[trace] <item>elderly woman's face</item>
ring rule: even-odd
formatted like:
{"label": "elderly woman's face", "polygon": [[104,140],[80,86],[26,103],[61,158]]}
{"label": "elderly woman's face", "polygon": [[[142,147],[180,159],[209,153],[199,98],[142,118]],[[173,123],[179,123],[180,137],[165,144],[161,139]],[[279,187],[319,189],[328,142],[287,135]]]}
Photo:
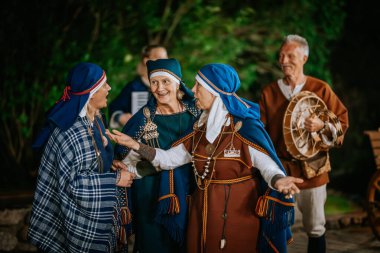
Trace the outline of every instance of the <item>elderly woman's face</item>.
{"label": "elderly woman's face", "polygon": [[172,78],[164,76],[155,76],[150,79],[150,86],[152,94],[153,94],[157,101],[158,105],[168,105],[172,103],[177,100],[176,93],[177,95],[177,90],[179,86]]}
{"label": "elderly woman's face", "polygon": [[196,81],[194,86],[192,89],[193,92],[196,99],[196,105],[199,109],[206,110],[210,110],[215,97],[206,89],[200,84]]}
{"label": "elderly woman's face", "polygon": [[91,106],[97,109],[101,109],[107,107],[107,98],[108,94],[111,89],[110,85],[106,82],[94,93],[94,95],[90,98],[90,102]]}

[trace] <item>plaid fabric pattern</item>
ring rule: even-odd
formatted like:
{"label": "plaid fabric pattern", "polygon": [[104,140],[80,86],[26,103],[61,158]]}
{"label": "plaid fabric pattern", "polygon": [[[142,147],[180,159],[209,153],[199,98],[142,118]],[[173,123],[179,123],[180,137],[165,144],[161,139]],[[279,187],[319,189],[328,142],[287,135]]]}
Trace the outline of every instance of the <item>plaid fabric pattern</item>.
{"label": "plaid fabric pattern", "polygon": [[99,173],[97,160],[92,141],[87,129],[90,123],[84,118],[78,118],[72,127],[65,131],[56,128],[48,141],[41,161],[32,210],[28,237],[32,243],[45,252],[114,252],[115,238],[113,224],[113,216],[116,197],[115,173]]}

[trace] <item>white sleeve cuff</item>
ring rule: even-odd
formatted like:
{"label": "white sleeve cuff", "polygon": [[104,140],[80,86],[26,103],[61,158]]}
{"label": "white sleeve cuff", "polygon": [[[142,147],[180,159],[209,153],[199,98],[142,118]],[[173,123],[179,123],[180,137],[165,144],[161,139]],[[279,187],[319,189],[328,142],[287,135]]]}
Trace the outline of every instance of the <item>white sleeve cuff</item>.
{"label": "white sleeve cuff", "polygon": [[153,161],[152,162],[153,166],[160,168],[162,170],[170,170],[183,165],[190,162],[191,160],[191,156],[189,152],[188,152],[183,144],[180,144],[180,145],[173,147],[168,150],[164,150],[156,148],[156,155]]}

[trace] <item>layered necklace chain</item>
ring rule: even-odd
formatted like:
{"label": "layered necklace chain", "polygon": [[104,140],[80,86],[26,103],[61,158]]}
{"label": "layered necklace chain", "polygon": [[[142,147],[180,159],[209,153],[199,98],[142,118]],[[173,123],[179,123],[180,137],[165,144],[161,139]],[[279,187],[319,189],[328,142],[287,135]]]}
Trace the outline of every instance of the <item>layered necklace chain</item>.
{"label": "layered necklace chain", "polygon": [[[223,128],[218,138],[216,146],[211,148],[211,151],[209,155],[206,160],[205,164],[203,167],[204,169],[202,174],[199,174],[195,164],[195,156],[194,156],[196,148],[197,148],[203,136],[206,131],[202,132],[200,137],[199,137],[198,141],[195,146],[195,134],[193,137],[193,144],[192,155],[191,160],[195,178],[197,185],[200,190],[204,190],[207,189],[210,183],[214,173],[215,172],[216,156],[214,157],[215,152],[218,148],[222,138],[225,127],[225,126],[227,119],[226,120],[223,125]],[[211,170],[211,174],[208,181],[204,184],[204,187],[200,186],[202,185],[202,181],[206,179]],[[213,159],[214,161],[212,165],[212,168],[210,168],[210,164]],[[209,143],[210,147],[212,146]]]}
{"label": "layered necklace chain", "polygon": [[[92,144],[94,147],[97,161],[98,165],[98,172],[101,173],[102,173],[104,169],[103,162],[101,155],[101,152],[97,145],[94,137],[94,133],[90,123],[87,127],[88,132],[91,138]],[[105,138],[102,133],[101,129],[96,119],[95,118],[93,122],[97,125],[100,136],[102,138],[103,146],[104,144],[106,145],[103,138]]]}

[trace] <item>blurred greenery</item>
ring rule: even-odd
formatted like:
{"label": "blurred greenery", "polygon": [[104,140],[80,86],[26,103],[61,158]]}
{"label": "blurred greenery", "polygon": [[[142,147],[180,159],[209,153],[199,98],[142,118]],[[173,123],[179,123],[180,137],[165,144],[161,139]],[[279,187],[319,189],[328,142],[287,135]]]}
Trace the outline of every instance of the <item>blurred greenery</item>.
{"label": "blurred greenery", "polygon": [[[374,56],[359,54],[371,41],[374,50],[380,33],[366,38],[358,24],[372,25],[372,19],[379,16],[375,8],[367,7],[366,17],[359,16],[365,5],[354,1],[332,0],[322,3],[317,0],[297,0],[293,1],[273,0],[242,1],[212,0],[185,0],[181,1],[129,0],[106,1],[74,0],[25,0],[6,1],[0,10],[1,19],[0,38],[1,62],[0,75],[2,87],[0,104],[2,112],[0,133],[1,147],[0,153],[3,164],[1,185],[11,185],[22,174],[34,178],[38,163],[38,158],[29,147],[43,123],[44,112],[60,97],[64,88],[66,74],[71,67],[81,61],[91,61],[105,68],[112,89],[109,100],[115,97],[123,87],[135,74],[141,48],[148,43],[161,43],[168,48],[170,56],[176,58],[181,62],[185,83],[192,88],[195,73],[202,65],[212,62],[228,63],[236,68],[241,79],[240,96],[257,101],[264,85],[278,78],[281,74],[277,66],[277,53],[283,36],[290,33],[298,33],[308,39],[311,53],[306,68],[306,73],[329,82],[350,111],[351,125],[343,149],[333,151],[332,183],[348,191],[364,192],[366,181],[372,172],[371,152],[362,133],[364,129],[372,129],[380,126],[376,93],[369,88],[376,80],[375,64],[366,85],[356,80],[365,74],[366,60]],[[363,175],[357,187],[347,187],[347,179],[355,178],[359,172]],[[360,67],[350,63],[352,54],[360,59]],[[361,73],[356,73],[354,67],[360,68]]]}
{"label": "blurred greenery", "polygon": [[327,216],[330,215],[341,214],[353,212],[361,211],[364,209],[363,208],[346,196],[339,194],[335,192],[328,192],[328,197],[325,206],[325,213]]}

